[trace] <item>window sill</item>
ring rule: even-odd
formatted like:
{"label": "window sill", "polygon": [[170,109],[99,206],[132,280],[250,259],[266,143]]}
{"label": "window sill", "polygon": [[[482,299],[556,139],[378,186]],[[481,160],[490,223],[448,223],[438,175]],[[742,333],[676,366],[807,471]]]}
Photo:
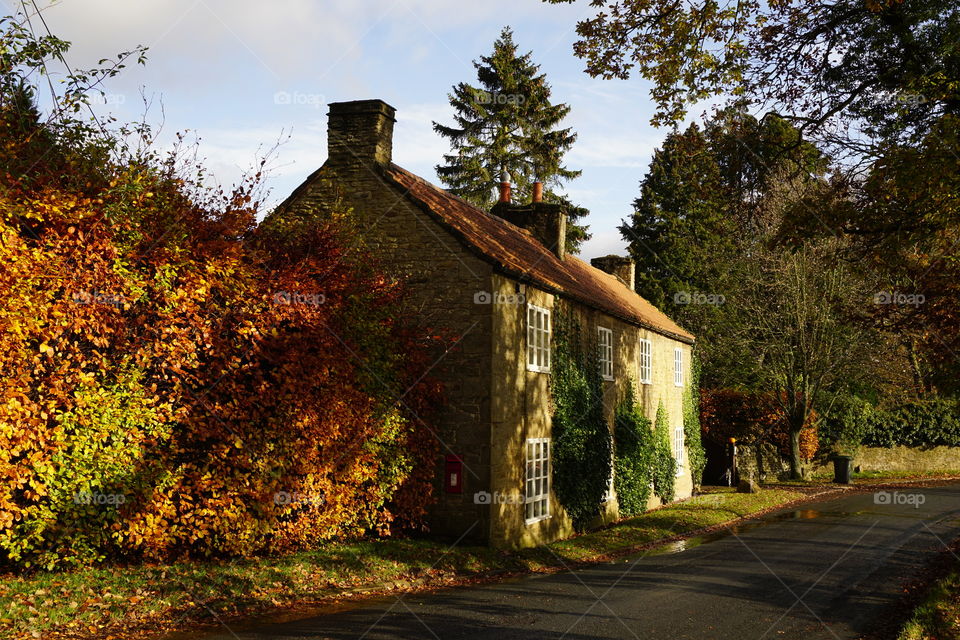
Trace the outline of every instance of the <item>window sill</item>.
{"label": "window sill", "polygon": [[550,367],[539,367],[527,365],[527,372],[542,373],[550,373]]}
{"label": "window sill", "polygon": [[532,525],[549,519],[553,516],[549,515],[545,515],[547,516],[542,516],[537,518],[529,519],[525,519],[525,525]]}

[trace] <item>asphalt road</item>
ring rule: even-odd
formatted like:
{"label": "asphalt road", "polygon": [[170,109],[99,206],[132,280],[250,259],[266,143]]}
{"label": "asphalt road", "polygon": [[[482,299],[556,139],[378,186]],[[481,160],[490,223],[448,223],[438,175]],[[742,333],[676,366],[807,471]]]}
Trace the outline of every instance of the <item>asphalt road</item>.
{"label": "asphalt road", "polygon": [[208,638],[241,640],[397,639],[546,639],[718,639],[801,638],[805,640],[857,638],[871,627],[900,596],[900,584],[919,570],[927,558],[960,533],[960,485],[933,488],[904,488],[884,504],[872,494],[861,494],[805,505],[801,511],[781,512],[721,536],[697,540],[628,559],[557,574],[528,577],[497,584],[386,598],[349,609],[291,622],[261,624],[257,627],[224,629]]}

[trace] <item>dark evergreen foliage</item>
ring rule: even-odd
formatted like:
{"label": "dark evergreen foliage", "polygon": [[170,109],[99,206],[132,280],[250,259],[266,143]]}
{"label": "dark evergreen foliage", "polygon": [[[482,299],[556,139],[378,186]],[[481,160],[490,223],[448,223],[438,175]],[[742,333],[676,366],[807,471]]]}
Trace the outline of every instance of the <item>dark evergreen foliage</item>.
{"label": "dark evergreen foliage", "polygon": [[462,82],[453,87],[449,100],[454,110],[454,124],[449,126],[434,122],[434,130],[450,142],[451,151],[436,168],[438,175],[451,192],[483,209],[489,209],[497,200],[498,186],[503,176],[509,177],[515,201],[528,202],[531,198],[533,182],[539,181],[544,184],[544,201],[567,204],[568,220],[567,249],[575,252],[583,241],[590,237],[586,227],[578,223],[590,212],[569,201],[560,191],[564,183],[579,176],[581,171],[567,169],[562,159],[576,140],[576,132],[560,126],[570,111],[569,105],[551,103],[551,88],[539,66],[532,61],[532,52],[520,55],[510,27],[505,27],[494,44],[493,53],[474,62],[478,81],[477,86]]}

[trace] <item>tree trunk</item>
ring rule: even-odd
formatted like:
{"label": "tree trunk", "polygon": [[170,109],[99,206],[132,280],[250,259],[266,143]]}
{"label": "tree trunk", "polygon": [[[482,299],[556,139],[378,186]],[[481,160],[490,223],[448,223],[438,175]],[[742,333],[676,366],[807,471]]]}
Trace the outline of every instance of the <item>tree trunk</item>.
{"label": "tree trunk", "polygon": [[796,428],[794,424],[790,426],[790,477],[793,481],[802,479],[802,466],[800,454],[800,432],[802,427],[802,423],[800,428]]}
{"label": "tree trunk", "polygon": [[924,374],[923,368],[918,351],[917,340],[912,338],[907,345],[911,370],[914,380],[915,388],[918,395],[929,393],[930,389],[930,385]]}

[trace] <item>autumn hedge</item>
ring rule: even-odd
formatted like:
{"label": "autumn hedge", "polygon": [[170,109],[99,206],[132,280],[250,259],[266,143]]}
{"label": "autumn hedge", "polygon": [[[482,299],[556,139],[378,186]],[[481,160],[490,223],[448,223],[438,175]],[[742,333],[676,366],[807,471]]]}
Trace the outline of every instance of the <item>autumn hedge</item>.
{"label": "autumn hedge", "polygon": [[333,219],[293,218],[258,225],[257,175],[230,193],[212,192],[184,177],[197,169],[126,147],[121,137],[93,136],[79,120],[42,121],[23,70],[33,64],[9,30],[4,36],[3,105],[0,114],[0,460],[0,563],[13,567],[55,567],[104,560],[252,554],[305,548],[323,539],[390,533],[400,527],[419,527],[431,493],[431,463],[437,449],[426,422],[442,391],[428,375],[433,333],[416,325],[406,312],[404,286],[380,274],[374,257],[350,248],[348,215]]}

